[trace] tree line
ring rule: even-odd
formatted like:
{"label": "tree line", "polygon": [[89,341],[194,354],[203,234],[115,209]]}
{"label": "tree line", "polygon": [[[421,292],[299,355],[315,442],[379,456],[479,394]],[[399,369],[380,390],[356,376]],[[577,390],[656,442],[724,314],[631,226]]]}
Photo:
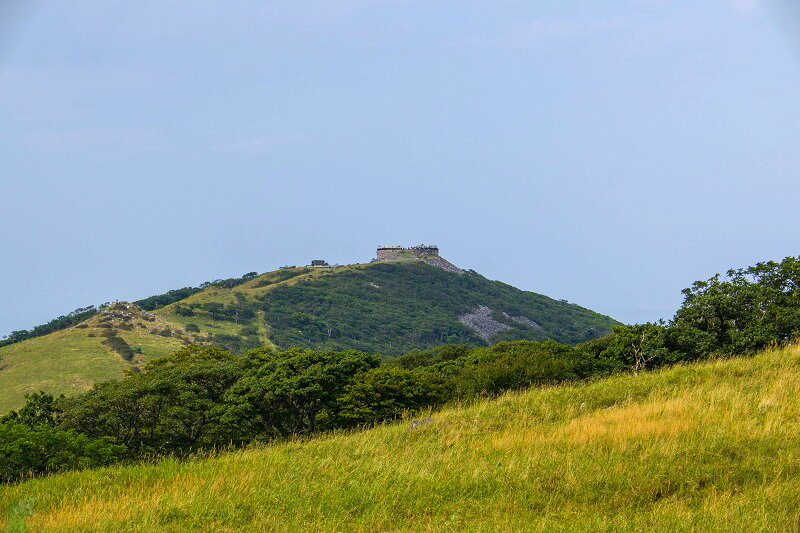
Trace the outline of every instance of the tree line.
{"label": "tree line", "polygon": [[169,455],[182,456],[334,430],[366,427],[446,404],[533,386],[571,382],[618,372],[638,373],[674,363],[702,360],[712,357],[750,354],[771,346],[792,342],[800,332],[800,259],[791,257],[779,262],[767,262],[695,283],[684,291],[684,303],[670,321],[615,327],[609,335],[577,345],[529,341],[506,342],[478,349],[460,343],[388,358],[355,351],[256,348],[239,357],[214,347],[188,346],[167,357],[149,362],[142,372],[95,385],[90,391],[68,399],[42,393],[30,394],[24,407],[0,419],[0,481],[11,482],[21,477]]}

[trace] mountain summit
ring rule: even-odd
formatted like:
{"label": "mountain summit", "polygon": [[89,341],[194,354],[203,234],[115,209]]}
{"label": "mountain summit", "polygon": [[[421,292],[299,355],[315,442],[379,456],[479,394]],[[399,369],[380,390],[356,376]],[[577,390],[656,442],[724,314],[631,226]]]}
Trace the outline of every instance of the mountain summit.
{"label": "mountain summit", "polygon": [[116,377],[189,343],[217,345],[237,353],[265,345],[331,350],[351,349],[391,356],[453,343],[484,345],[520,339],[576,343],[599,337],[619,322],[577,305],[513,287],[456,266],[440,256],[438,246],[381,246],[372,262],[340,266],[319,259],[304,267],[291,266],[259,275],[254,272],[235,278],[179,289],[131,303],[119,303],[79,315],[90,317],[53,332],[0,347],[0,390],[9,391],[0,401],[0,411],[20,405],[25,392],[42,389],[58,393],[86,389],[96,381]]}

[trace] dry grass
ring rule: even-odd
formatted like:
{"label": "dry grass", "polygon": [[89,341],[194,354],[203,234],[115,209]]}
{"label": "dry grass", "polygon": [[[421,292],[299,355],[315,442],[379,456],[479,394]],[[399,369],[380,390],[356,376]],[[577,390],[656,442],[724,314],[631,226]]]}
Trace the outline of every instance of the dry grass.
{"label": "dry grass", "polygon": [[406,423],[378,427],[371,430],[224,454],[211,459],[109,468],[38,479],[0,489],[0,510],[28,496],[37,499],[36,514],[27,520],[31,531],[584,531],[790,531],[798,529],[800,475],[800,351],[791,348],[750,358],[679,367],[648,375],[617,377],[589,384],[534,390],[432,414],[434,423],[415,430]]}

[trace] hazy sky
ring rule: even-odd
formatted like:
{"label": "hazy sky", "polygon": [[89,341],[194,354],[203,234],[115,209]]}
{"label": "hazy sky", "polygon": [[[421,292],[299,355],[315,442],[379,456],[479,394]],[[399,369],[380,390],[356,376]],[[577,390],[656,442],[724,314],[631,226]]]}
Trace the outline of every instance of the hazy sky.
{"label": "hazy sky", "polygon": [[681,301],[680,289],[731,267],[798,254],[800,179],[800,27],[793,9],[767,0],[570,0],[536,1],[491,0],[47,1],[1,1],[0,16],[0,335],[39,324],[77,307],[117,299],[131,300],[208,280],[323,258],[337,263],[368,262],[378,244],[436,243],[453,263],[525,289],[574,302],[630,323],[670,317]]}

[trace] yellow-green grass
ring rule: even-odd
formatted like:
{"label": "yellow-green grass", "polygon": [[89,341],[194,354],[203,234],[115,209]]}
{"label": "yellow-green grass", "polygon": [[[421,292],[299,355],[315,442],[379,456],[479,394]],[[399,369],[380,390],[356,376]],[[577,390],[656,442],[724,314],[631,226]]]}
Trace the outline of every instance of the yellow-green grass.
{"label": "yellow-green grass", "polygon": [[35,514],[28,519],[30,531],[630,531],[797,531],[800,515],[800,350],[786,349],[750,358],[678,367],[651,374],[615,377],[588,384],[533,390],[431,414],[432,423],[413,430],[406,421],[357,433],[334,435],[237,452],[202,460],[113,467],[37,479],[0,489],[0,510],[27,498],[36,498]]}
{"label": "yellow-green grass", "polygon": [[132,349],[141,349],[141,355],[135,363],[142,363],[156,358],[163,357],[172,353],[179,349],[184,344],[181,340],[174,338],[151,334],[140,330],[117,330],[117,334],[125,340]]}
{"label": "yellow-green grass", "polygon": [[368,264],[355,264],[337,267],[305,269],[301,267],[295,270],[307,270],[309,271],[287,279],[282,279],[283,270],[272,271],[261,275],[233,288],[211,286],[184,299],[154,311],[156,315],[173,317],[175,306],[186,306],[190,304],[215,303],[232,304],[236,302],[236,293],[239,293],[249,301],[253,301],[264,294],[280,286],[291,286],[297,283],[368,266]]}
{"label": "yellow-green grass", "polygon": [[102,344],[103,336],[87,337],[88,328],[60,331],[0,348],[0,414],[19,407],[24,403],[24,394],[40,390],[56,394],[71,394],[90,388],[94,382],[122,376],[130,364]]}
{"label": "yellow-green grass", "polygon": [[[97,327],[67,329],[0,348],[0,415],[24,405],[25,394],[41,390],[56,395],[72,395],[89,389],[94,383],[122,377],[133,365],[103,343],[105,329]],[[141,354],[136,356],[134,364],[139,365],[155,358],[165,356],[181,347],[182,342],[178,339],[148,333],[140,329],[128,330],[115,330],[133,349],[141,348]],[[165,327],[165,322],[158,322],[159,326]]]}

